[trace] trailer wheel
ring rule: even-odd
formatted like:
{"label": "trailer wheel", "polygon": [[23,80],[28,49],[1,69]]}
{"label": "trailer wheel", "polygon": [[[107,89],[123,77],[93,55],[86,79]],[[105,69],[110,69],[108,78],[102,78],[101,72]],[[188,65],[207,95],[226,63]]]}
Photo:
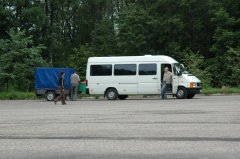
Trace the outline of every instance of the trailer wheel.
{"label": "trailer wheel", "polygon": [[106,96],[108,100],[116,100],[118,96],[118,94],[117,90],[113,88],[109,88],[106,92]]}
{"label": "trailer wheel", "polygon": [[54,91],[49,91],[46,93],[46,97],[47,101],[53,101],[56,95]]}
{"label": "trailer wheel", "polygon": [[182,87],[179,87],[177,91],[176,96],[178,99],[182,99],[186,98],[187,93],[186,88]]}

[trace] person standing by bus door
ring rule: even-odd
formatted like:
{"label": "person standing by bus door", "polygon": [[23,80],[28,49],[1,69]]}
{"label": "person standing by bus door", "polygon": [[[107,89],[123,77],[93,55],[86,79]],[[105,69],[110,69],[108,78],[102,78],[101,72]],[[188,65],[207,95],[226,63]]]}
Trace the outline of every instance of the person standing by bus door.
{"label": "person standing by bus door", "polygon": [[60,95],[56,98],[54,100],[55,105],[60,99],[62,101],[62,105],[65,105],[66,104],[65,99],[64,83],[64,76],[65,74],[63,70],[62,72],[61,70],[60,75],[58,82],[59,85]]}
{"label": "person standing by bus door", "polygon": [[165,67],[164,72],[162,84],[162,86],[161,99],[167,99],[167,88],[170,84],[171,86],[172,80],[172,73],[170,72],[168,67]]}
{"label": "person standing by bus door", "polygon": [[75,72],[71,75],[70,80],[71,78],[71,99],[72,101],[76,100],[77,95],[78,87],[80,80],[80,79],[79,75]]}

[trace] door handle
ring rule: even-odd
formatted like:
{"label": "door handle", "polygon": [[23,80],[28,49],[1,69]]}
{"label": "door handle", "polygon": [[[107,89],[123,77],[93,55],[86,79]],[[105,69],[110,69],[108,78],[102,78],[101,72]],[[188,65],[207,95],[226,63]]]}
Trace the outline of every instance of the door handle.
{"label": "door handle", "polygon": [[157,78],[151,78],[154,79],[159,79]]}

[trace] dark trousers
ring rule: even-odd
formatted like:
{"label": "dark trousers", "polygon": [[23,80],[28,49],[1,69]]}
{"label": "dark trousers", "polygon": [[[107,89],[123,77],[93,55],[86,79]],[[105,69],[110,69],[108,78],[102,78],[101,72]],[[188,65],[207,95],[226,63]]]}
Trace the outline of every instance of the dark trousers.
{"label": "dark trousers", "polygon": [[54,100],[57,102],[61,100],[62,104],[66,104],[65,99],[65,94],[64,89],[60,88],[60,95]]}

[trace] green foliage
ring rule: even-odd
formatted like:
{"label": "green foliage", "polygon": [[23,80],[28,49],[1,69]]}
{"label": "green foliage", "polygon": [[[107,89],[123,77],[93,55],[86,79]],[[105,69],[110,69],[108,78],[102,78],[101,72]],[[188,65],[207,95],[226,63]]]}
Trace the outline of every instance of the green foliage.
{"label": "green foliage", "polygon": [[88,58],[94,55],[92,50],[91,49],[88,45],[84,45],[82,46],[78,49],[73,49],[73,50],[72,54],[69,59],[69,66],[76,69],[77,73],[80,75],[81,81],[85,79],[86,73],[87,62]]}
{"label": "green foliage", "polygon": [[116,26],[118,47],[121,53],[121,55],[143,55],[147,53],[149,49],[149,40],[148,36],[150,33],[150,28],[149,21],[150,23],[150,18],[146,11],[145,12],[144,8],[138,5],[132,4],[130,4],[123,9],[119,16],[118,25]]}
{"label": "green foliage", "polygon": [[[234,0],[134,0],[70,0],[66,1],[58,0],[47,0],[43,1],[35,0],[5,0],[0,2],[0,57],[1,55],[0,81],[1,87],[5,87],[9,83],[14,83],[16,89],[22,89],[27,87],[23,84],[30,86],[33,82],[31,67],[46,65],[41,62],[43,58],[51,67],[73,67],[78,70],[82,77],[85,78],[85,70],[87,58],[91,56],[111,56],[155,54],[158,55],[164,54],[180,60],[184,58],[189,60],[194,59],[191,63],[185,60],[186,64],[205,84],[220,87],[224,85],[235,86],[239,86],[239,68],[238,61],[240,38],[240,0]],[[15,36],[15,40],[10,36],[11,29],[20,32],[25,29],[24,35]],[[185,55],[187,49],[192,50],[192,53]],[[47,47],[43,49],[39,44],[42,44]]]}
{"label": "green foliage", "polygon": [[235,47],[239,45],[239,41],[238,41],[240,33],[240,32],[237,28],[237,31],[234,26],[236,26],[239,22],[240,24],[240,19],[234,18],[236,17],[231,17],[224,8],[220,8],[215,14],[216,15],[212,18],[212,22],[213,22],[216,24],[216,28],[215,33],[213,36],[214,42],[216,42],[212,45],[211,50],[213,52],[217,54],[215,55],[224,55],[228,47]]}
{"label": "green foliage", "polygon": [[240,87],[235,87],[233,88],[229,87],[215,88],[209,87],[204,87],[203,90],[203,92],[201,92],[205,95],[218,94],[240,94]]}
{"label": "green foliage", "polygon": [[240,52],[239,47],[235,48],[231,48],[230,46],[226,52],[223,56],[218,56],[214,58],[208,60],[208,62],[210,66],[210,70],[214,73],[212,77],[213,77],[213,82],[212,80],[213,85],[218,87],[227,86],[239,87],[240,76],[239,72],[240,64]]}
{"label": "green foliage", "polygon": [[184,65],[190,70],[192,74],[196,76],[202,81],[203,85],[208,86],[210,85],[212,79],[211,78],[212,75],[209,71],[209,67],[204,67],[204,60],[203,56],[202,56],[198,53],[194,53],[191,51],[189,50],[184,51],[186,52],[183,61]]}
{"label": "green foliage", "polygon": [[240,87],[240,81],[239,83],[240,79],[240,47],[237,48],[229,48],[228,52],[227,50],[226,64],[225,62],[226,66],[228,72],[229,70],[229,76],[230,74],[229,80],[226,81],[229,81],[228,85],[232,86],[236,86]]}
{"label": "green foliage", "polygon": [[32,37],[30,36],[26,37],[24,31],[20,31],[16,32],[12,30],[9,33],[10,39],[0,41],[1,54],[0,55],[0,77],[1,81],[5,81],[1,84],[8,83],[16,85],[17,85],[20,90],[29,90],[34,78],[34,68],[36,67],[43,66],[47,66],[46,62],[44,61],[40,55],[42,49],[46,48],[45,47],[41,45],[35,46],[33,44]]}
{"label": "green foliage", "polygon": [[34,92],[19,92],[14,91],[10,92],[4,92],[0,93],[0,100],[19,100],[28,99],[26,100],[32,99],[36,99],[36,96]]}
{"label": "green foliage", "polygon": [[92,49],[95,54],[95,56],[103,56],[116,55],[118,51],[117,48],[117,44],[115,34],[114,25],[111,19],[105,17],[99,24],[96,24],[95,28],[92,33],[92,41],[91,45]]}

